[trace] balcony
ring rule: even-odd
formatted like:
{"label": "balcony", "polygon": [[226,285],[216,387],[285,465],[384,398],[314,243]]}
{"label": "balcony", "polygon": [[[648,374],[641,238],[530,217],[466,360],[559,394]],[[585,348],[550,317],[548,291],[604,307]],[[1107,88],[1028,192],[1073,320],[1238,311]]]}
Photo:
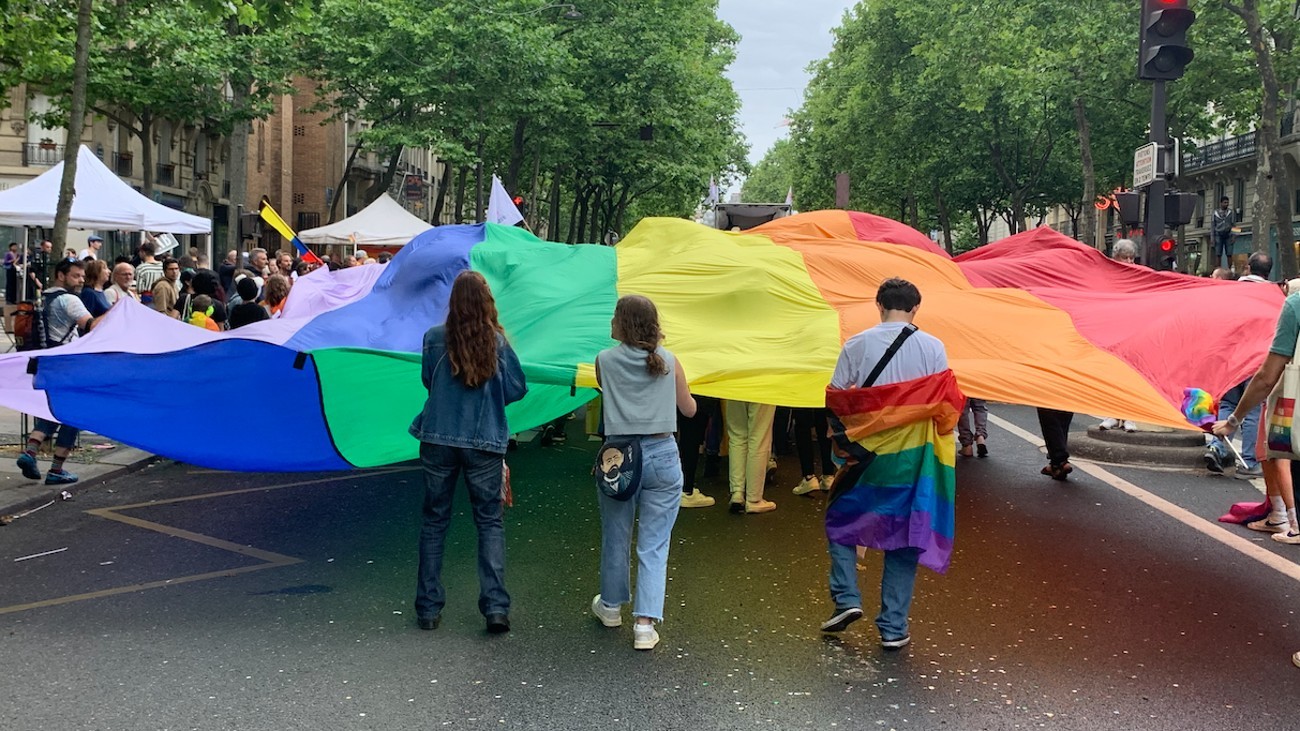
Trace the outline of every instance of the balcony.
{"label": "balcony", "polygon": [[133,160],[133,153],[113,153],[112,159],[113,163],[113,170],[119,177],[132,177],[134,173]]}
{"label": "balcony", "polygon": [[175,179],[176,165],[167,163],[156,163],[155,179],[154,184],[171,186],[175,186]]}
{"label": "balcony", "polygon": [[[1230,138],[1198,147],[1194,152],[1183,153],[1182,172],[1186,174],[1205,168],[1225,163],[1251,158],[1256,155],[1258,142],[1258,132],[1254,131],[1247,134]],[[1289,112],[1283,117],[1279,136],[1284,140],[1295,133],[1295,112]]]}
{"label": "balcony", "polygon": [[64,160],[65,146],[38,142],[36,143],[23,143],[23,166],[53,166]]}

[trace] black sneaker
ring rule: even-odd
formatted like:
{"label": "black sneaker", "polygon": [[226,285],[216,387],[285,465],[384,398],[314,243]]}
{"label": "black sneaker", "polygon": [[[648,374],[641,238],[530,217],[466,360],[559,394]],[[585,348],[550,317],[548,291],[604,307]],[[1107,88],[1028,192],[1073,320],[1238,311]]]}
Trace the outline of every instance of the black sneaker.
{"label": "black sneaker", "polygon": [[1204,459],[1207,470],[1217,474],[1221,474],[1225,471],[1222,462],[1219,456],[1214,450],[1210,449],[1204,455]]}
{"label": "black sneaker", "polygon": [[844,631],[850,625],[862,617],[863,613],[862,609],[858,607],[852,607],[843,609],[836,609],[834,614],[820,626],[821,631],[829,633],[836,633]]}

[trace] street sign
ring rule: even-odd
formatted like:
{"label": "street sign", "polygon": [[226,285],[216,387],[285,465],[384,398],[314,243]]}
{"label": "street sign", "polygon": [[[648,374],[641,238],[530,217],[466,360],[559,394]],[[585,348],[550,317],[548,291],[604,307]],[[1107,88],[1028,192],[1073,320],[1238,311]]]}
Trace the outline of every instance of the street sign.
{"label": "street sign", "polygon": [[1160,147],[1158,143],[1152,142],[1141,147],[1137,148],[1134,155],[1133,184],[1134,189],[1142,188],[1149,185],[1156,180],[1157,172],[1157,164]]}

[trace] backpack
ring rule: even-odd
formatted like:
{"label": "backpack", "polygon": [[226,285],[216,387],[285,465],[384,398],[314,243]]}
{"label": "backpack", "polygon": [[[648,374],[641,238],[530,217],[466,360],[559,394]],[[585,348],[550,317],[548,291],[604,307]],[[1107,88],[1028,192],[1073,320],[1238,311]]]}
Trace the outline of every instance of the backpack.
{"label": "backpack", "polygon": [[19,342],[16,350],[29,351],[54,347],[65,344],[69,341],[76,330],[75,324],[70,328],[63,338],[56,342],[49,340],[48,309],[56,299],[65,295],[76,297],[67,291],[52,293],[43,293],[36,303],[19,303],[14,316],[14,333]]}

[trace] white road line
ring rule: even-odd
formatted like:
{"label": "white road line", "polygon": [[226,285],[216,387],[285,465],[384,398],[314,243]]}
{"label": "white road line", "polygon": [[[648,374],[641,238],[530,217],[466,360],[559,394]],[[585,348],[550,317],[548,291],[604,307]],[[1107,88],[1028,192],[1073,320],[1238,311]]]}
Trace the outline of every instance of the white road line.
{"label": "white road line", "polygon": [[[1186,525],[1208,537],[1261,563],[1300,583],[1300,565],[1268,550],[1236,534],[1229,532],[1199,516],[1140,487],[1111,473],[1097,464],[1085,461],[1076,461],[1072,459],[1071,463],[1079,470],[1128,495],[1156,510]],[[1000,428],[1038,448],[1044,447],[1044,442],[1039,436],[991,413],[988,420]]]}

